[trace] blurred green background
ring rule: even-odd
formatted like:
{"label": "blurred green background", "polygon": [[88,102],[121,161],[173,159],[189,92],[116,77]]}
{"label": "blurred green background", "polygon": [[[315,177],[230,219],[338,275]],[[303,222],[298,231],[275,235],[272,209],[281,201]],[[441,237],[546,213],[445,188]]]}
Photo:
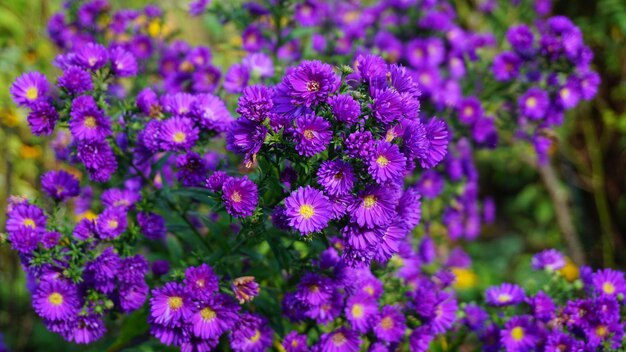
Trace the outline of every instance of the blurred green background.
{"label": "blurred green background", "polygon": [[[498,217],[495,224],[485,228],[480,239],[467,247],[474,259],[473,274],[468,276],[468,296],[476,295],[486,286],[496,281],[533,280],[528,275],[529,257],[536,251],[550,247],[566,250],[573,239],[580,242],[586,263],[596,266],[626,267],[626,73],[626,2],[619,0],[572,0],[556,2],[553,13],[570,16],[583,31],[586,42],[595,52],[594,67],[602,76],[602,84],[597,98],[569,114],[563,127],[556,132],[551,166],[538,170],[528,158],[529,147],[517,146],[478,153],[482,194],[496,199]],[[54,159],[46,145],[47,139],[32,137],[26,124],[24,112],[16,109],[9,97],[10,84],[20,72],[37,69],[49,75],[57,74],[51,64],[56,51],[45,35],[47,18],[61,7],[61,0],[0,0],[0,207],[4,210],[8,195],[35,196],[39,178],[43,171],[53,167]],[[59,337],[47,332],[32,311],[24,277],[15,254],[6,246],[0,246],[0,332],[15,350],[51,350],[49,346],[66,346]],[[181,30],[180,36],[193,44],[211,45],[217,65],[225,67],[242,53],[233,50],[233,37],[208,17],[190,20],[186,13],[186,1],[155,1],[166,10],[168,24]],[[126,7],[137,8],[152,2],[145,0],[110,0],[114,8]],[[106,350],[113,342],[104,338],[93,350]],[[496,13],[507,23],[511,23],[508,12]],[[471,19],[467,21],[478,29],[486,24]],[[5,213],[0,211],[0,232],[4,225]],[[85,350],[69,345],[62,350]],[[467,1],[455,0],[460,3],[467,8]],[[148,343],[141,350],[151,350]]]}

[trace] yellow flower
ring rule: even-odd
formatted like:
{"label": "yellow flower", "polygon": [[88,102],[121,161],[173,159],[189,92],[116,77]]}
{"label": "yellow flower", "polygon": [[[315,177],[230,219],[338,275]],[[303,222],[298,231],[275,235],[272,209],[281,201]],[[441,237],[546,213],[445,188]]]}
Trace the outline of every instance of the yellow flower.
{"label": "yellow flower", "polygon": [[40,157],[42,153],[41,148],[40,146],[34,145],[36,146],[22,145],[19,152],[22,159],[34,159]]}
{"label": "yellow flower", "polygon": [[450,270],[456,275],[456,279],[453,285],[455,289],[466,290],[475,287],[478,279],[477,275],[470,269],[455,267]]}
{"label": "yellow flower", "polygon": [[90,210],[88,210],[82,213],[83,214],[78,215],[78,220],[87,219],[91,220],[95,220],[97,218],[97,214]]}
{"label": "yellow flower", "polygon": [[155,19],[151,21],[150,22],[147,29],[148,33],[151,37],[156,37],[160,35],[162,28],[162,26],[159,19]]}
{"label": "yellow flower", "polygon": [[18,124],[19,120],[18,116],[15,111],[16,110],[10,109],[4,109],[0,110],[0,121],[5,125],[8,127],[14,127]]}
{"label": "yellow flower", "polygon": [[565,266],[561,269],[559,271],[560,273],[567,281],[572,282],[578,279],[579,277],[579,269],[577,265],[568,257],[566,257],[566,262]]}

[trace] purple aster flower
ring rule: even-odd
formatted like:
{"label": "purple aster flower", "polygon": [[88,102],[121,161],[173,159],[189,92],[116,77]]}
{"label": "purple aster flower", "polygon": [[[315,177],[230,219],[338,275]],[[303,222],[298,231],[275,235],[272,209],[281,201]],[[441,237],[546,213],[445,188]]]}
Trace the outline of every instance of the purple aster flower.
{"label": "purple aster flower", "polygon": [[319,306],[330,301],[333,294],[333,283],[327,278],[318,274],[310,273],[306,273],[297,286],[297,290],[295,296],[298,300],[312,306]]}
{"label": "purple aster flower", "polygon": [[210,296],[217,292],[219,287],[219,279],[210,266],[206,264],[201,264],[200,266],[187,268],[185,272],[185,278],[184,282],[189,292],[195,296],[201,298]]}
{"label": "purple aster flower", "polygon": [[273,91],[271,88],[261,85],[255,85],[244,88],[242,96],[239,98],[237,112],[249,120],[258,122],[262,122],[267,118],[273,107]]}
{"label": "purple aster flower", "polygon": [[304,27],[310,27],[318,25],[321,19],[323,8],[323,4],[315,1],[308,0],[302,3],[298,3],[295,8],[294,18],[296,22],[300,25]]}
{"label": "purple aster flower", "polygon": [[291,99],[291,103],[297,106],[302,105],[307,107],[326,101],[331,93],[337,90],[340,84],[340,78],[333,71],[332,66],[318,61],[304,61],[295,68],[287,73],[283,79],[282,84],[287,87],[287,94]]}
{"label": "purple aster flower", "polygon": [[255,25],[250,25],[242,32],[242,45],[243,49],[249,52],[256,52],[261,50],[265,45],[265,39],[263,38],[263,34],[259,28]]}
{"label": "purple aster flower", "polygon": [[245,313],[241,317],[230,334],[230,347],[236,352],[258,352],[267,350],[272,344],[273,332],[265,319],[258,315],[249,313]]}
{"label": "purple aster flower", "polygon": [[347,155],[354,158],[368,159],[373,152],[374,148],[374,139],[372,133],[369,131],[357,131],[348,135],[345,141],[345,150]]}
{"label": "purple aster flower", "polygon": [[244,277],[239,277],[233,280],[231,287],[234,293],[240,304],[252,301],[254,297],[258,296],[260,289],[258,284],[255,280],[255,276],[242,276]]}
{"label": "purple aster flower", "polygon": [[224,103],[220,98],[210,94],[203,94],[201,95],[196,95],[193,107],[194,116],[200,127],[210,131],[214,131],[220,133],[228,131],[230,124],[234,121],[230,113]]}
{"label": "purple aster flower", "polygon": [[308,352],[309,350],[307,343],[307,336],[302,334],[298,334],[297,331],[290,331],[285,337],[282,343],[282,346],[286,352]]}
{"label": "purple aster flower", "polygon": [[240,118],[231,124],[230,128],[226,137],[227,149],[237,154],[244,155],[244,162],[249,168],[256,160],[256,155],[260,150],[264,142],[267,131],[266,127],[253,121],[251,121],[245,118]]}
{"label": "purple aster flower", "polygon": [[549,249],[541,252],[533,256],[532,261],[532,265],[533,269],[538,270],[549,270],[553,271],[561,269],[565,266],[565,260],[562,254],[558,251],[554,249]]}
{"label": "purple aster flower", "polygon": [[272,60],[270,56],[264,53],[251,53],[242,60],[243,64],[248,70],[253,77],[264,78],[274,77],[274,66]]}
{"label": "purple aster flower", "polygon": [[168,327],[176,327],[188,323],[193,314],[193,304],[190,298],[189,291],[181,284],[173,282],[168,282],[162,287],[152,290],[152,297],[150,300],[150,317],[158,324]]}
{"label": "purple aster flower", "polygon": [[121,270],[117,277],[120,282],[131,284],[139,283],[144,281],[145,274],[149,271],[148,262],[143,255],[136,255],[124,258],[121,261],[120,267],[125,269]]}
{"label": "purple aster flower", "polygon": [[507,41],[510,43],[514,50],[524,56],[532,55],[534,50],[533,49],[533,45],[534,37],[532,32],[528,26],[524,25],[517,25],[509,28],[506,34]]}
{"label": "purple aster flower", "polygon": [[381,340],[390,343],[399,342],[402,338],[406,329],[405,318],[404,316],[398,307],[388,305],[383,307],[381,312],[374,323],[373,329],[376,337]]}
{"label": "purple aster flower", "polygon": [[331,97],[328,102],[331,108],[334,118],[338,121],[350,125],[358,121],[360,116],[361,112],[360,104],[349,95],[341,94]]}
{"label": "purple aster flower", "polygon": [[384,124],[390,124],[398,120],[403,116],[404,108],[404,98],[394,89],[387,88],[383,89],[372,88],[371,91],[373,102],[370,106],[374,117],[380,122]]}
{"label": "purple aster flower", "polygon": [[35,102],[45,97],[49,89],[49,84],[45,76],[38,72],[28,72],[18,77],[12,85],[10,91],[14,101],[17,105],[22,106],[32,107]]}
{"label": "purple aster flower", "polygon": [[192,108],[195,102],[196,97],[194,95],[187,93],[178,93],[174,94],[168,94],[164,95],[161,99],[164,110],[169,113],[176,117],[190,117],[193,113]]}
{"label": "purple aster flower", "polygon": [[533,120],[538,120],[543,118],[550,103],[549,97],[547,92],[541,89],[536,87],[532,87],[521,96],[518,101],[518,106],[521,114]]}
{"label": "purple aster flower", "polygon": [[[379,56],[367,54],[369,55],[359,55],[354,62],[353,66],[355,70],[355,72],[347,77],[347,81],[356,80],[360,82],[369,84],[387,75],[388,67],[383,58]],[[343,38],[348,38],[348,36]]]}
{"label": "purple aster flower", "polygon": [[42,188],[49,196],[57,201],[63,201],[69,198],[75,197],[80,194],[80,188],[79,181],[72,175],[62,170],[50,171],[44,174],[41,178],[41,184]]}
{"label": "purple aster flower", "polygon": [[329,196],[339,196],[349,194],[353,189],[356,179],[351,167],[348,163],[338,160],[333,161],[325,161],[320,166],[317,173],[317,181],[324,189]]}
{"label": "purple aster flower", "polygon": [[111,67],[113,72],[116,76],[123,77],[130,77],[136,75],[138,70],[137,66],[137,62],[134,55],[120,47],[116,47],[109,51],[109,55],[111,62]]}
{"label": "purple aster flower", "polygon": [[626,293],[626,281],[624,277],[624,273],[620,271],[611,269],[604,269],[600,270],[593,274],[592,279],[593,287],[595,291],[603,295],[611,296],[615,296]]}
{"label": "purple aster flower", "polygon": [[378,141],[375,146],[374,152],[370,157],[368,170],[376,182],[380,184],[397,181],[403,177],[405,172],[406,158],[400,151],[397,145],[384,141]]}
{"label": "purple aster flower", "polygon": [[108,55],[107,51],[105,47],[99,44],[95,43],[88,43],[80,47],[75,54],[74,59],[76,64],[82,67],[93,71],[103,67],[103,66],[107,64],[108,59]]}
{"label": "purple aster flower", "polygon": [[137,215],[137,221],[141,230],[141,233],[149,239],[155,240],[159,240],[165,237],[166,231],[165,221],[163,217],[157,214],[153,213],[139,212]]}
{"label": "purple aster flower", "polygon": [[183,151],[188,150],[195,144],[199,137],[199,132],[197,128],[195,128],[191,119],[183,117],[172,117],[162,122],[160,128],[160,132],[161,148],[166,151],[175,150]]}
{"label": "purple aster flower", "polygon": [[426,136],[425,134],[423,148],[418,156],[420,163],[423,168],[432,168],[441,162],[446,157],[448,146],[448,137],[449,133],[447,124],[442,120],[436,118],[432,118],[424,124]]}
{"label": "purple aster flower", "polygon": [[229,93],[235,94],[236,93],[241,93],[248,84],[250,77],[250,72],[249,68],[241,64],[235,64],[229,68],[225,76],[223,85],[225,90]]}
{"label": "purple aster flower", "polygon": [[227,172],[219,171],[215,171],[214,173],[209,176],[206,182],[206,187],[210,190],[214,192],[218,192],[221,191],[224,183],[229,177],[226,173]]}
{"label": "purple aster flower", "polygon": [[584,100],[590,100],[596,95],[601,81],[600,77],[597,72],[591,71],[582,74],[580,78],[580,92]]}
{"label": "purple aster flower", "polygon": [[484,113],[480,100],[475,97],[469,97],[462,100],[457,108],[459,116],[459,120],[463,123],[468,125],[472,125],[476,120],[482,117]]}
{"label": "purple aster flower", "polygon": [[136,100],[136,104],[138,108],[142,110],[145,114],[152,117],[157,117],[160,113],[162,108],[159,101],[157,94],[150,88],[144,88],[137,96]]}
{"label": "purple aster flower", "polygon": [[165,275],[170,272],[170,265],[169,261],[160,259],[153,261],[153,263],[151,269],[154,275],[158,277]]}
{"label": "purple aster flower", "polygon": [[291,193],[291,195],[285,199],[286,215],[289,220],[289,225],[297,230],[303,235],[322,230],[328,225],[332,215],[331,209],[331,204],[329,200],[322,192],[311,187],[312,186],[301,187]]}
{"label": "purple aster flower", "polygon": [[427,65],[427,50],[425,41],[421,39],[414,39],[407,43],[404,55],[407,59],[410,65],[414,68],[421,68]]}
{"label": "purple aster flower", "polygon": [[205,184],[208,167],[205,159],[195,152],[189,152],[184,154],[179,155],[176,160],[176,166],[178,170],[176,174],[177,179],[181,182],[183,186],[192,187],[201,186]]}
{"label": "purple aster flower", "polygon": [[7,237],[11,244],[11,248],[22,254],[29,254],[37,248],[39,244],[41,236],[41,233],[29,227],[21,227],[16,230],[9,233]]}
{"label": "purple aster flower", "polygon": [[230,178],[225,181],[222,188],[223,193],[222,198],[227,211],[231,215],[237,217],[244,217],[251,216],[254,212],[258,203],[258,190],[256,184],[250,180],[246,175],[241,178]]}
{"label": "purple aster flower", "polygon": [[237,313],[239,309],[235,302],[230,297],[223,294],[216,294],[205,299],[197,304],[197,310],[192,316],[190,321],[195,335],[200,338],[207,339],[217,339],[224,333],[232,329],[235,325],[239,317]]}
{"label": "purple aster flower", "polygon": [[557,101],[562,108],[566,109],[570,109],[576,106],[581,98],[579,90],[579,86],[576,80],[569,78],[566,84],[560,87],[557,92]]}
{"label": "purple aster flower", "polygon": [[489,315],[484,309],[479,306],[475,304],[469,304],[465,306],[465,317],[463,320],[463,324],[464,324],[473,331],[478,331],[482,330],[486,323],[489,319]]}
{"label": "purple aster flower", "polygon": [[59,114],[49,101],[45,100],[34,101],[30,106],[31,110],[27,116],[27,120],[33,134],[38,136],[43,135],[51,135],[59,118]]}
{"label": "purple aster flower", "polygon": [[16,233],[22,229],[32,230],[39,233],[45,230],[47,218],[42,209],[34,205],[24,202],[13,207],[8,213],[6,224],[5,226],[6,230],[9,234]]}
{"label": "purple aster flower", "polygon": [[105,293],[112,293],[116,288],[116,280],[121,268],[121,261],[119,256],[115,251],[113,247],[108,247],[97,256],[97,258],[89,262],[85,266],[85,277],[88,282],[97,289]]}
{"label": "purple aster flower", "polygon": [[395,215],[393,204],[392,194],[387,189],[371,186],[360,192],[358,196],[349,207],[348,210],[353,220],[360,226],[370,228],[386,225]]}
{"label": "purple aster flower", "polygon": [[394,63],[399,61],[403,56],[403,45],[401,41],[391,33],[386,31],[379,31],[374,38],[374,46],[380,51],[382,56],[389,62]]}
{"label": "purple aster flower", "polygon": [[531,321],[530,317],[526,316],[514,316],[506,323],[504,328],[501,332],[501,341],[507,351],[526,351],[533,350],[539,340],[539,336],[537,336],[537,329]]}
{"label": "purple aster flower", "polygon": [[101,141],[112,134],[111,124],[110,120],[98,106],[92,96],[81,96],[74,99],[72,103],[71,114],[71,118],[69,123],[71,132],[74,138],[80,141]]}
{"label": "purple aster flower", "polygon": [[132,312],[142,307],[145,302],[149,292],[149,286],[142,280],[135,283],[121,283],[119,290],[119,304],[123,312]]}
{"label": "purple aster flower", "polygon": [[108,207],[96,218],[96,230],[100,238],[104,240],[111,240],[116,238],[122,234],[127,228],[127,214],[125,209],[121,207]]}
{"label": "purple aster flower", "polygon": [[80,307],[80,303],[76,287],[74,285],[58,280],[42,280],[33,295],[33,306],[36,312],[43,318],[56,321],[59,320],[70,320],[78,314]]}
{"label": "purple aster flower", "polygon": [[436,198],[442,192],[444,185],[444,180],[438,172],[434,170],[428,170],[421,174],[420,179],[416,185],[417,189],[421,195],[427,199],[431,200]]}
{"label": "purple aster flower", "polygon": [[189,3],[189,13],[193,16],[198,16],[202,14],[206,9],[209,5],[211,1],[209,0],[194,0]]}
{"label": "purple aster flower", "polygon": [[556,331],[549,334],[545,346],[545,352],[553,352],[572,351],[583,350],[583,349],[579,342],[573,337],[567,334],[563,333],[559,331]]}
{"label": "purple aster flower", "polygon": [[383,232],[380,243],[375,254],[374,259],[381,263],[385,263],[395,254],[399,252],[400,244],[404,239],[408,232],[403,222],[399,221],[392,221],[392,224],[387,227]]}
{"label": "purple aster flower", "polygon": [[71,94],[78,94],[89,91],[93,90],[93,84],[92,79],[90,73],[78,67],[74,66],[71,66],[64,70],[63,74],[58,80],[58,86],[62,88],[66,91]]}
{"label": "purple aster flower", "polygon": [[409,338],[409,347],[411,352],[425,352],[429,350],[430,344],[434,337],[428,326],[422,326],[413,330]]}
{"label": "purple aster flower", "polygon": [[518,77],[520,68],[522,61],[515,53],[509,52],[504,52],[499,54],[494,58],[492,68],[492,72],[497,81],[505,81],[513,79]]}
{"label": "purple aster flower", "polygon": [[295,119],[295,128],[293,132],[296,143],[296,149],[300,155],[309,157],[324,151],[330,142],[332,138],[331,126],[329,122],[318,116],[313,114],[306,114]]}
{"label": "purple aster flower", "polygon": [[67,334],[63,334],[68,341],[77,343],[78,344],[89,344],[102,338],[106,332],[106,326],[101,317],[95,314],[89,314],[85,315],[80,315],[74,320],[70,322],[70,329]]}
{"label": "purple aster flower", "polygon": [[79,240],[84,241],[96,237],[96,230],[94,221],[86,218],[79,221],[75,227],[73,233],[73,237]]}
{"label": "purple aster flower", "polygon": [[346,327],[340,327],[339,329],[322,335],[318,343],[313,347],[313,351],[318,352],[355,352],[359,351],[362,342],[358,333]]}
{"label": "purple aster flower", "polygon": [[138,192],[127,189],[121,189],[114,188],[106,190],[102,193],[101,198],[102,204],[106,207],[121,207],[126,210],[131,209],[135,203],[139,201],[141,197]]}
{"label": "purple aster flower", "polygon": [[354,295],[349,298],[346,304],[345,313],[347,319],[355,331],[363,333],[367,332],[371,327],[372,320],[378,312],[377,302],[368,295],[358,294],[360,295]]}
{"label": "purple aster flower", "polygon": [[404,192],[398,201],[396,208],[399,218],[403,223],[408,230],[412,230],[414,228],[419,224],[421,217],[421,195],[416,187],[411,187],[404,191]]}
{"label": "purple aster flower", "polygon": [[536,319],[540,321],[547,322],[554,318],[555,314],[555,305],[552,299],[546,294],[542,290],[533,297],[526,299],[531,307],[533,315]]}
{"label": "purple aster flower", "polygon": [[500,307],[512,305],[516,305],[522,302],[525,298],[525,294],[522,288],[514,284],[504,283],[499,286],[493,286],[489,288],[485,291],[485,299],[488,304],[493,306]]}

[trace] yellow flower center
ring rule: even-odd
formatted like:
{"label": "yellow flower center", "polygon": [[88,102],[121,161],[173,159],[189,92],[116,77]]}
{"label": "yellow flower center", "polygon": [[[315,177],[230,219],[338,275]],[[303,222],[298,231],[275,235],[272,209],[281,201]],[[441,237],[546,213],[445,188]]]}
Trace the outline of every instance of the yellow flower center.
{"label": "yellow flower center", "polygon": [[196,281],[196,286],[202,288],[205,286],[205,280],[203,279],[199,279],[197,280]]}
{"label": "yellow flower center", "polygon": [[159,21],[158,20],[154,20],[150,22],[148,26],[148,33],[151,37],[155,37],[159,35],[161,31],[161,25]]}
{"label": "yellow flower center", "polygon": [[377,200],[376,197],[377,196],[371,195],[366,195],[363,200],[363,204],[366,209],[370,209],[375,205]]}
{"label": "yellow flower center", "polygon": [[308,130],[304,130],[303,134],[306,139],[310,140],[314,138],[315,136],[313,130],[307,129]]}
{"label": "yellow flower center", "polygon": [[567,88],[562,88],[559,94],[560,94],[561,98],[566,99],[570,96],[570,90]]}
{"label": "yellow flower center", "polygon": [[386,317],[382,319],[380,324],[383,329],[386,330],[392,329],[394,325],[393,320],[391,317]]}
{"label": "yellow flower center", "polygon": [[343,176],[343,172],[339,172],[337,173],[332,177],[336,180],[340,180],[343,179],[344,175]]}
{"label": "yellow flower center", "polygon": [[419,59],[423,58],[424,54],[422,50],[420,48],[416,48],[413,53],[415,57]]}
{"label": "yellow flower center", "polygon": [[26,98],[29,100],[36,100],[38,97],[39,93],[37,87],[29,87],[26,91]]}
{"label": "yellow flower center", "polygon": [[463,111],[464,115],[471,116],[475,115],[474,114],[474,109],[472,107],[468,106],[466,107],[465,107]]}
{"label": "yellow flower center", "polygon": [[97,125],[96,120],[93,116],[87,116],[84,120],[83,125],[84,123],[84,126],[90,129],[94,129]]}
{"label": "yellow flower center", "polygon": [[308,220],[309,219],[313,217],[315,213],[313,206],[306,204],[300,206],[299,213],[303,218]]}
{"label": "yellow flower center", "polygon": [[251,338],[250,336],[249,341],[254,342],[252,343],[259,341],[261,335],[258,329],[254,331],[256,332],[255,333]]}
{"label": "yellow flower center", "polygon": [[298,346],[298,342],[297,340],[293,340],[291,343],[292,348],[293,347],[297,347]]}
{"label": "yellow flower center", "polygon": [[63,304],[64,299],[62,295],[61,294],[57,292],[53,292],[53,293],[49,295],[48,299],[49,303],[50,303],[55,306],[59,306],[62,304]]}
{"label": "yellow flower center", "polygon": [[119,225],[118,221],[116,220],[109,220],[107,224],[107,226],[111,229],[116,229]]}
{"label": "yellow flower center", "polygon": [[23,220],[23,225],[27,227],[33,228],[33,230],[36,226],[36,225],[35,221],[31,218],[27,218]]}
{"label": "yellow flower center", "polygon": [[175,311],[179,309],[183,306],[183,300],[181,297],[177,296],[173,296],[168,298],[167,303],[170,309]]}
{"label": "yellow flower center", "polygon": [[513,328],[511,331],[511,337],[512,337],[514,341],[521,341],[524,337],[524,332],[523,328],[518,326],[518,327]]}
{"label": "yellow flower center", "polygon": [[173,137],[174,142],[178,143],[182,143],[186,141],[186,135],[184,132],[180,131],[178,132],[176,132]]}
{"label": "yellow flower center", "polygon": [[537,103],[537,99],[533,97],[531,97],[526,100],[526,105],[528,108],[532,108],[536,107]]}
{"label": "yellow flower center", "polygon": [[511,295],[507,294],[500,294],[497,298],[498,302],[503,303],[509,302],[512,298]]}
{"label": "yellow flower center", "polygon": [[336,346],[340,346],[344,344],[347,341],[345,337],[342,333],[338,332],[339,333],[335,333],[331,339],[334,345]]}
{"label": "yellow flower center", "polygon": [[374,290],[372,286],[368,285],[369,286],[364,287],[364,291],[366,291],[369,295],[373,295],[374,294]]}
{"label": "yellow flower center", "polygon": [[206,321],[210,321],[214,319],[216,317],[216,313],[211,308],[207,307],[203,309],[200,312],[202,319]]}
{"label": "yellow flower center", "polygon": [[354,304],[352,307],[351,312],[354,318],[359,318],[363,317],[364,312],[363,307],[361,304]]}
{"label": "yellow flower center", "polygon": [[236,203],[238,203],[242,201],[241,195],[238,191],[234,191],[232,195],[231,196],[231,200]]}
{"label": "yellow flower center", "polygon": [[310,285],[308,288],[311,293],[315,293],[319,291],[319,287],[316,285]]}
{"label": "yellow flower center", "polygon": [[599,337],[605,337],[608,333],[608,329],[603,325],[599,325],[595,330],[595,334]]}
{"label": "yellow flower center", "polygon": [[94,66],[96,64],[97,60],[97,58],[93,57],[92,57],[88,59],[89,66]]}
{"label": "yellow flower center", "polygon": [[309,81],[311,82],[307,82],[306,87],[309,92],[316,92],[320,90],[320,83],[315,81]]}
{"label": "yellow flower center", "polygon": [[386,132],[386,135],[385,139],[387,142],[391,142],[396,136],[394,129],[390,129]]}
{"label": "yellow flower center", "polygon": [[607,294],[612,295],[615,291],[616,290],[614,285],[613,284],[609,282],[605,282],[602,287],[603,292]]}
{"label": "yellow flower center", "polygon": [[376,163],[381,167],[386,167],[389,163],[389,161],[385,156],[381,155],[376,159]]}

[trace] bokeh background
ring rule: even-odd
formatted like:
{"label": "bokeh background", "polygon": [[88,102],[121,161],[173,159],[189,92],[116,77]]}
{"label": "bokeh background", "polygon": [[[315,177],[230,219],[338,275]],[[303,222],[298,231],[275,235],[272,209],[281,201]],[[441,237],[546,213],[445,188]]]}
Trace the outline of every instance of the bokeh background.
{"label": "bokeh background", "polygon": [[[602,84],[596,99],[570,112],[563,127],[556,131],[551,165],[537,169],[527,147],[515,146],[479,153],[477,157],[481,178],[481,192],[496,199],[498,221],[484,229],[481,237],[466,248],[475,261],[471,272],[466,273],[461,284],[467,295],[479,295],[488,284],[504,280],[526,282],[532,281],[528,266],[530,254],[550,246],[567,251],[579,244],[584,259],[568,252],[576,260],[594,266],[626,268],[626,5],[623,0],[555,0],[554,14],[568,15],[582,30],[586,41],[595,52],[594,67],[602,76]],[[9,85],[20,72],[38,70],[51,76],[57,73],[51,62],[56,53],[46,34],[47,19],[63,5],[61,0],[0,0],[0,209],[5,209],[9,194],[35,197],[39,178],[44,171],[53,167],[54,159],[47,145],[48,140],[31,136],[23,111],[16,109],[9,97]],[[23,273],[16,256],[8,247],[0,245],[0,331],[9,345],[20,351],[85,350],[65,345],[60,338],[46,331],[32,311]],[[226,68],[243,54],[237,50],[234,28],[220,26],[216,19],[209,16],[192,20],[186,13],[186,1],[110,0],[111,6],[136,8],[155,2],[167,10],[167,25],[178,30],[178,35],[191,43],[209,45],[213,50],[215,64]],[[496,10],[497,24],[478,21],[467,15],[466,25],[478,30],[487,25],[501,31],[494,33],[501,38],[512,13]],[[92,350],[116,350],[123,336],[115,340],[104,340]],[[461,12],[473,0],[457,0]],[[0,233],[4,227],[5,213],[0,210]],[[142,351],[150,348],[150,343],[142,345]]]}

